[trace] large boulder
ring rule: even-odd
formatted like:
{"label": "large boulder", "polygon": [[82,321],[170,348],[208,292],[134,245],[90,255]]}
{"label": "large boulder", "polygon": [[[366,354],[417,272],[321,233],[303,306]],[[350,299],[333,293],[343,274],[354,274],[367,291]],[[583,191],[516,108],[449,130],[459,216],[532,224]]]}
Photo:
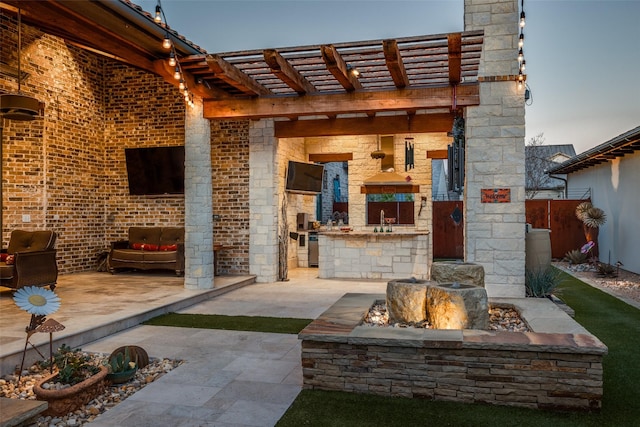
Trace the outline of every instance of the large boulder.
{"label": "large boulder", "polygon": [[426,317],[426,290],[429,285],[436,285],[436,283],[424,280],[412,279],[400,279],[388,282],[386,293],[386,305],[390,323],[416,323],[424,321]]}
{"label": "large boulder", "polygon": [[436,286],[429,286],[426,290],[426,307],[427,319],[433,328],[438,329],[488,329],[489,324],[488,301],[487,293],[484,288],[465,284],[461,284],[457,283],[440,284]]}
{"label": "large boulder", "polygon": [[431,269],[431,280],[441,283],[458,283],[476,286],[484,288],[484,269],[482,265],[471,263],[452,261],[444,261],[440,262],[433,262]]}

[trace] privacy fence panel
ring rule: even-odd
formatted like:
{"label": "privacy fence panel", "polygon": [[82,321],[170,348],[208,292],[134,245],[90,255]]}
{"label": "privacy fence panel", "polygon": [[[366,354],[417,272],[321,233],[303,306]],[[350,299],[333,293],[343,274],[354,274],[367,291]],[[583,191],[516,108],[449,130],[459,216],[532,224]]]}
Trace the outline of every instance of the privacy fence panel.
{"label": "privacy fence panel", "polygon": [[579,248],[585,243],[585,239],[583,230],[582,223],[575,215],[575,207],[586,200],[563,200],[552,199],[548,200],[527,200],[525,204],[526,210],[526,221],[534,228],[547,228],[551,230],[550,236],[551,242],[552,258],[562,259],[568,251]]}

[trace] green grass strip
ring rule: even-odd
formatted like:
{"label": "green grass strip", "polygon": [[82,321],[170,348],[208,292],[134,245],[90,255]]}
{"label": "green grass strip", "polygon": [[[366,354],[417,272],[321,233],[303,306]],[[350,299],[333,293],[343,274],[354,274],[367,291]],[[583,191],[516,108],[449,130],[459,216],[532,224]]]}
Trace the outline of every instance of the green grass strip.
{"label": "green grass strip", "polygon": [[382,425],[386,427],[428,426],[509,426],[562,427],[639,426],[640,420],[640,310],[635,308],[564,273],[563,282],[559,289],[563,300],[576,311],[575,319],[608,346],[609,354],[604,357],[604,392],[602,410],[600,414],[554,412],[497,406],[470,404],[402,398],[393,398],[352,393],[303,390],[279,422],[277,427],[302,426],[363,426]]}
{"label": "green grass strip", "polygon": [[282,318],[255,316],[239,316],[192,314],[168,313],[151,319],[143,323],[146,325],[183,327],[190,328],[213,329],[264,332],[290,334],[297,334],[313,320],[309,319]]}

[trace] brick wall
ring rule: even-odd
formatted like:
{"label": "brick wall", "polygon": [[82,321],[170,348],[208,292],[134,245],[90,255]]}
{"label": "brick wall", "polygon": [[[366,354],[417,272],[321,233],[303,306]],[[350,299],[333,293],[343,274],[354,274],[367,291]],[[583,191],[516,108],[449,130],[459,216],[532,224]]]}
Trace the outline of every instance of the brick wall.
{"label": "brick wall", "polygon": [[221,274],[248,274],[249,268],[249,121],[211,120],[211,127],[213,186],[213,213],[220,216],[220,220],[214,222],[214,243],[232,246],[233,249],[218,252],[218,269]]}
{"label": "brick wall", "polygon": [[[132,147],[183,145],[185,138],[185,105],[178,90],[156,76],[68,45],[62,41],[23,24],[21,68],[30,75],[22,84],[22,92],[35,97],[45,104],[44,117],[28,122],[4,120],[3,139],[3,244],[5,248],[12,229],[51,229],[58,233],[58,263],[61,274],[95,269],[96,255],[107,248],[110,241],[124,239],[130,226],[184,225],[184,197],[153,198],[129,195],[124,149]],[[214,241],[237,247],[220,260],[221,270],[228,273],[248,273],[248,124],[244,122],[211,122],[214,193],[214,209],[228,221],[215,225]],[[17,68],[17,29],[15,19],[2,15],[0,19],[1,36],[0,55],[3,61]],[[17,81],[0,75],[0,92],[17,92]],[[30,215],[30,222],[23,222],[23,215]]]}
{"label": "brick wall", "polygon": [[[105,61],[101,58],[65,44],[60,40],[23,25],[21,68],[30,75],[22,84],[22,92],[35,97],[45,104],[45,116],[30,122],[4,121],[3,152],[3,205],[4,209],[3,240],[5,246],[13,229],[52,229],[59,234],[57,246],[59,250],[58,264],[61,272],[79,271],[87,268],[87,264],[95,264],[95,255],[104,245],[104,146],[104,117],[102,69]],[[3,15],[0,19],[2,29],[2,60],[17,68],[17,33],[15,20]],[[17,81],[6,77],[0,77],[0,91],[17,92]],[[30,222],[23,221],[23,215],[30,215]]]}

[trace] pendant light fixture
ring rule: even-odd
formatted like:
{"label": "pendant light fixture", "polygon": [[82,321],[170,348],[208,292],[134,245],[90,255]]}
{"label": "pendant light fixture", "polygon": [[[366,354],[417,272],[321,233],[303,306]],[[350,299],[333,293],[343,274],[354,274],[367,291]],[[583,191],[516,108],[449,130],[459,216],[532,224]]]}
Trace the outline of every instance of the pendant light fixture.
{"label": "pendant light fixture", "polygon": [[17,23],[18,30],[17,69],[17,73],[18,89],[17,93],[4,94],[0,95],[0,114],[3,118],[21,121],[29,121],[33,120],[41,113],[42,107],[40,102],[35,98],[21,93],[21,81],[22,77],[21,66],[21,12],[18,8]]}

